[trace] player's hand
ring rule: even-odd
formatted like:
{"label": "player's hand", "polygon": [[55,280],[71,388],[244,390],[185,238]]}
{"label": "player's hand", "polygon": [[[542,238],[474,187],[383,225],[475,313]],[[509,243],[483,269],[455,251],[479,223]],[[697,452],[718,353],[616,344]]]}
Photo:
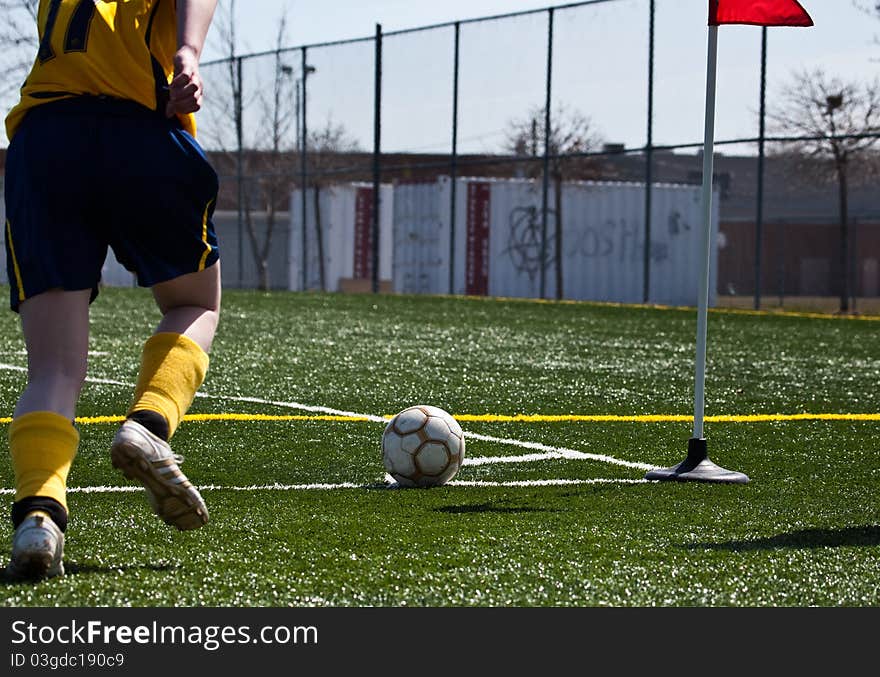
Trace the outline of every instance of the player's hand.
{"label": "player's hand", "polygon": [[169,87],[169,98],[166,108],[166,116],[171,117],[177,114],[186,114],[195,112],[200,109],[203,96],[203,84],[199,72],[197,55],[191,47],[181,47],[174,56],[174,75]]}

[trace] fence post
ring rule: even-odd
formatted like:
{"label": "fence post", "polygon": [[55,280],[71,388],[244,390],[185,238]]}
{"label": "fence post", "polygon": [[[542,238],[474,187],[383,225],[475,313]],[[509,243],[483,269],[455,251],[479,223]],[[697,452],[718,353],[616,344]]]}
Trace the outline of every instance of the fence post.
{"label": "fence post", "polygon": [[545,137],[544,142],[542,204],[542,231],[540,247],[540,298],[545,298],[546,280],[546,262],[547,240],[548,209],[549,175],[549,165],[551,150],[551,115],[552,91],[553,41],[554,17],[554,8],[550,7],[548,11],[548,40],[546,86],[544,132]]}
{"label": "fence post", "polygon": [[457,182],[458,138],[459,77],[460,55],[460,22],[456,22],[454,28],[453,100],[452,123],[452,141],[450,165],[451,184],[450,189],[450,216],[449,220],[450,228],[449,263],[449,295],[455,294],[455,247]]}
{"label": "fence post", "polygon": [[847,175],[840,172],[845,171],[845,164],[843,169],[838,168],[841,243],[840,250],[841,281],[840,302],[840,312],[845,313],[850,311],[849,302],[850,295],[849,284],[850,280],[849,241],[849,230],[847,180]]}
{"label": "fence post", "polygon": [[[779,237],[779,248],[780,252],[778,257],[779,261],[779,265],[777,270],[778,282],[779,307],[784,307],[786,291],[786,228],[787,224],[785,220],[780,220],[778,223],[780,232]],[[803,293],[799,287],[795,293]]]}
{"label": "fence post", "polygon": [[861,270],[859,265],[858,246],[858,238],[859,222],[858,218],[850,219],[851,231],[851,243],[850,282],[849,286],[851,298],[851,302],[850,309],[853,314],[857,312],[856,304],[859,294],[861,283]]}
{"label": "fence post", "polygon": [[643,302],[648,303],[650,299],[650,256],[651,252],[652,208],[653,158],[653,118],[654,54],[655,20],[655,0],[651,0],[649,10],[649,53],[648,57],[647,138],[645,150],[646,173],[645,178],[645,213],[644,234],[645,242],[643,258]]}
{"label": "fence post", "polygon": [[237,144],[237,176],[238,190],[237,211],[238,267],[237,285],[239,289],[243,288],[244,248],[243,225],[244,183],[243,150],[243,98],[242,57],[234,57],[236,64],[236,80],[234,94],[234,109]]}
{"label": "fence post", "polygon": [[379,270],[380,204],[381,172],[381,115],[382,107],[381,103],[382,91],[382,29],[381,24],[376,24],[375,51],[375,69],[374,122],[373,180],[372,249],[372,291],[376,294],[379,290]]}
{"label": "fence post", "polygon": [[308,179],[307,156],[307,136],[306,97],[307,59],[307,49],[304,45],[301,49],[301,68],[302,96],[298,98],[297,105],[301,108],[296,112],[301,119],[300,136],[299,140],[300,148],[300,183],[302,228],[301,237],[301,267],[302,291],[307,291],[307,191]]}
{"label": "fence post", "polygon": [[761,301],[762,271],[763,207],[765,146],[766,90],[767,33],[766,25],[762,30],[761,64],[759,114],[759,145],[757,175],[757,192],[756,196],[757,208],[755,234],[755,276],[754,309],[760,309]]}

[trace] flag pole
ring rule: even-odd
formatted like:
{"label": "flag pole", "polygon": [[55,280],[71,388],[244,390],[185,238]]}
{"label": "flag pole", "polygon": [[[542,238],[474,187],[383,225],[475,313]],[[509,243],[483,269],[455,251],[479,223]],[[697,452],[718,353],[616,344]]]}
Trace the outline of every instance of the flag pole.
{"label": "flag pole", "polygon": [[697,323],[694,418],[693,439],[703,439],[704,413],[708,302],[709,290],[709,266],[711,254],[711,230],[714,166],[714,132],[717,74],[717,46],[718,26],[709,26],[707,81],[702,178],[702,204],[701,263],[697,309]]}
{"label": "flag pole", "polygon": [[715,102],[716,94],[718,25],[709,25],[704,148],[703,153],[702,206],[701,265],[697,306],[697,322],[694,418],[693,436],[688,442],[688,451],[686,459],[677,465],[670,468],[650,470],[644,477],[649,480],[700,481],[705,482],[746,483],[750,480],[745,474],[720,468],[709,459],[704,433],[705,385],[708,304],[710,275],[713,183]]}

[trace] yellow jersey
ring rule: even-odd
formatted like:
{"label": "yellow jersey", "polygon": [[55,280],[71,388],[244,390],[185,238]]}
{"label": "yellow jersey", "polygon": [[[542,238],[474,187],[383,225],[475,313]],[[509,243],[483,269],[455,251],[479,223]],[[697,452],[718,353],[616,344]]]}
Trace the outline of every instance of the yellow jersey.
{"label": "yellow jersey", "polygon": [[[40,45],[32,68],[22,88],[20,101],[6,116],[6,136],[11,140],[28,110],[43,103],[79,95],[99,95],[135,101],[151,109],[164,111],[168,85],[173,75],[173,57],[177,49],[176,0],[40,0],[37,18]],[[178,116],[185,130],[195,135],[195,117],[191,114]]]}

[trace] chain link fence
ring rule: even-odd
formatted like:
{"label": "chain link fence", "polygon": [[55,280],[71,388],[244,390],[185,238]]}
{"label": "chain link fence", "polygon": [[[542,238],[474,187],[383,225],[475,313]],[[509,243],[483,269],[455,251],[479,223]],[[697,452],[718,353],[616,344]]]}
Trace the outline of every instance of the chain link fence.
{"label": "chain link fence", "polygon": [[[644,302],[654,301],[663,282],[664,238],[700,225],[662,207],[664,186],[698,186],[701,182],[706,70],[706,0],[593,0],[534,10],[390,32],[371,25],[362,38],[272,50],[203,63],[206,103],[198,117],[199,136],[222,178],[217,213],[227,286],[270,289],[385,290],[381,259],[383,217],[393,222],[383,237],[400,238],[399,208],[390,209],[383,187],[444,182],[431,198],[430,218],[443,223],[448,254],[445,292],[459,293],[455,280],[472,254],[454,240],[471,238],[467,180],[526,182],[531,198],[526,210],[528,225],[517,237],[528,239],[538,267],[534,296],[567,298],[561,267],[590,236],[597,240],[584,265],[614,263],[623,250],[599,246],[604,240],[631,238],[626,260]],[[829,297],[843,309],[862,307],[880,293],[880,219],[873,146],[880,128],[874,116],[855,121],[854,95],[871,98],[878,90],[870,77],[880,23],[850,2],[834,2],[833,15],[822,15],[846,30],[801,29],[725,26],[720,29],[714,177],[718,205],[716,302],[753,306],[790,304],[805,296]],[[573,185],[637,185],[624,199],[636,212],[579,212]],[[806,78],[828,95],[816,134],[783,122],[799,113],[785,93]],[[335,278],[326,269],[330,238],[357,238],[355,265]],[[845,140],[864,141],[842,164],[834,162],[835,149]],[[349,217],[332,210],[350,192]],[[813,0],[824,12],[832,0]],[[597,301],[614,297],[613,290],[604,290]],[[831,95],[847,93],[839,105]]]}

